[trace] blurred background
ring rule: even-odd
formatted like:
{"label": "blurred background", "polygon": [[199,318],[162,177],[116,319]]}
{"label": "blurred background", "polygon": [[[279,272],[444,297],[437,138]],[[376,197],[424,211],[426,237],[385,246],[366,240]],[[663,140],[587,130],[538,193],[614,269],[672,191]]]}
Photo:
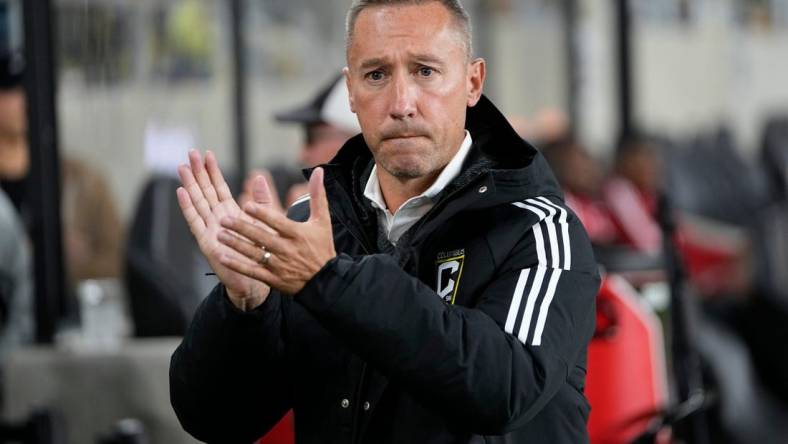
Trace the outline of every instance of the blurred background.
{"label": "blurred background", "polygon": [[[169,405],[167,376],[168,360],[198,303],[217,282],[196,249],[175,201],[176,167],[187,160],[188,149],[214,150],[238,198],[243,198],[245,178],[257,171],[273,178],[284,208],[300,193],[300,168],[326,161],[355,129],[331,103],[343,103],[337,76],[344,65],[344,18],[351,0],[0,0],[0,322],[1,442],[134,443],[193,443],[180,428]],[[475,53],[488,61],[487,93],[522,136],[543,150],[595,245],[604,280],[598,303],[597,333],[589,351],[588,396],[593,406],[589,426],[593,442],[788,443],[788,93],[788,0],[463,0],[473,20]],[[292,442],[292,415],[262,442]]]}

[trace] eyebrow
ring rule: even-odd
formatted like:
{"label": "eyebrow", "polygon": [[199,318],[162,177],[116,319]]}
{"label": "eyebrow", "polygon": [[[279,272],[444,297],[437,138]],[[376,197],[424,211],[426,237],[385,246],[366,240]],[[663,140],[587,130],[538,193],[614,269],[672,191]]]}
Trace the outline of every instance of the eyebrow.
{"label": "eyebrow", "polygon": [[[441,65],[444,65],[444,61],[441,59],[439,57],[427,54],[417,54],[412,57],[415,61],[421,63]],[[380,66],[385,66],[389,64],[388,60],[384,58],[373,58],[365,61],[360,65],[360,69],[367,69]]]}
{"label": "eyebrow", "polygon": [[385,65],[388,63],[385,59],[381,58],[372,58],[374,59],[369,59],[365,61],[360,65],[360,69],[366,69],[383,65]]}

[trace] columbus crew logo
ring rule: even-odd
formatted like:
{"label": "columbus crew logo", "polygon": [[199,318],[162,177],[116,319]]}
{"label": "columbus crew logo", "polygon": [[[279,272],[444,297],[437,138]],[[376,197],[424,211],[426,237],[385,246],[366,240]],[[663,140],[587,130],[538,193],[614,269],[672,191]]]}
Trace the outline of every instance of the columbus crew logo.
{"label": "columbus crew logo", "polygon": [[465,256],[464,248],[444,253],[439,253],[436,261],[437,269],[436,291],[443,301],[449,304],[454,305],[462,274]]}

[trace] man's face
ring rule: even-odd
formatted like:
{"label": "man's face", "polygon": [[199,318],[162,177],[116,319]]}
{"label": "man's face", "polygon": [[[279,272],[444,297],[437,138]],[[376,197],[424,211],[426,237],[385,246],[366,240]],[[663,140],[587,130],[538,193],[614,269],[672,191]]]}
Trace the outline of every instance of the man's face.
{"label": "man's face", "polygon": [[333,125],[322,123],[324,124],[311,124],[306,126],[306,139],[299,156],[299,160],[301,164],[307,167],[313,167],[327,163],[332,159],[348,139],[354,135]]}
{"label": "man's face", "polygon": [[401,180],[437,175],[456,153],[465,136],[464,129],[467,107],[475,105],[479,100],[484,78],[484,60],[478,60],[469,64],[460,29],[447,9],[437,2],[417,5],[376,6],[362,11],[356,22],[353,39],[348,51],[348,67],[345,71],[350,95],[351,108],[357,115],[366,142],[380,168],[390,175]]}
{"label": "man's face", "polygon": [[27,175],[29,167],[29,156],[27,140],[27,122],[25,96],[21,90],[13,90],[9,91],[0,91],[0,178],[10,180],[18,180]]}

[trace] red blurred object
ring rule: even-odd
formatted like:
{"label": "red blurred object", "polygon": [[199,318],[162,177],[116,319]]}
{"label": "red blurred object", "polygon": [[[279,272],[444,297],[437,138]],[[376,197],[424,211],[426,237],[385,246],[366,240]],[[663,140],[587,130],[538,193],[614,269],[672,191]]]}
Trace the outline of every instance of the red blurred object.
{"label": "red blurred object", "polygon": [[295,442],[294,433],[294,423],[293,412],[291,409],[280,421],[276,426],[272,429],[262,438],[255,444],[292,444]]}
{"label": "red blurred object", "polygon": [[588,428],[592,444],[609,444],[628,443],[646,431],[651,422],[666,408],[668,401],[665,355],[660,322],[650,309],[643,305],[635,289],[621,277],[609,274],[603,280],[597,302],[597,330],[588,350],[588,370],[586,394],[592,407]]}

